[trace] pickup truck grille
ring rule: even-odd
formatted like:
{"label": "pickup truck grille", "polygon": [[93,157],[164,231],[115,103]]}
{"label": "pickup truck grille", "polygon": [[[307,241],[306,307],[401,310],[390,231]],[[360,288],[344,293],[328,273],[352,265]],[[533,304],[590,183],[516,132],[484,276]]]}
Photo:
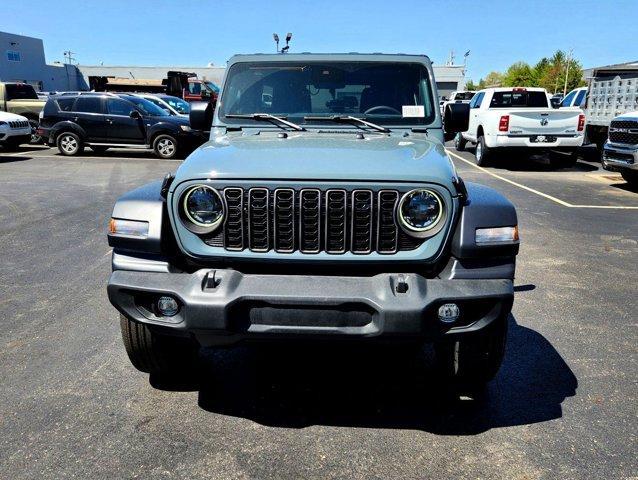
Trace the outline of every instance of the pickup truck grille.
{"label": "pickup truck grille", "polygon": [[15,129],[20,129],[29,127],[30,125],[28,121],[9,121],[8,123],[10,128]]}
{"label": "pickup truck grille", "polygon": [[609,130],[609,141],[617,143],[638,144],[638,122],[630,120],[616,120],[611,122]]}
{"label": "pickup truck grille", "polygon": [[413,250],[422,244],[423,240],[415,239],[402,232],[396,224],[395,210],[401,194],[398,190],[384,189],[380,190],[360,189],[355,190],[306,188],[301,189],[283,188],[276,189],[228,187],[223,190],[227,213],[222,233],[205,240],[210,246],[221,246],[230,251],[250,250],[256,252],[273,251],[284,254],[298,251],[305,254],[324,252],[337,255],[348,252],[365,255],[374,252],[382,254],[393,254],[399,251]]}

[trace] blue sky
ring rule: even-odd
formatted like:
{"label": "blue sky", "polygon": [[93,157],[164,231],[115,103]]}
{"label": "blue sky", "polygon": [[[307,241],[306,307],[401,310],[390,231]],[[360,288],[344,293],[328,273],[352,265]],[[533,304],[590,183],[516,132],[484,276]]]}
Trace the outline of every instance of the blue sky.
{"label": "blue sky", "polygon": [[43,38],[48,63],[62,59],[62,51],[72,49],[81,64],[185,66],[205,66],[209,61],[221,66],[234,53],[273,52],[272,32],[278,32],[281,38],[289,31],[294,33],[290,51],[335,52],[384,52],[425,53],[437,64],[444,62],[452,49],[461,63],[464,51],[472,50],[468,61],[468,76],[475,80],[493,70],[503,70],[515,61],[521,60],[533,63],[543,56],[549,56],[557,49],[572,49],[585,68],[638,59],[637,37],[638,0],[526,1],[414,1],[344,0],[338,1],[174,0],[102,0],[98,1],[54,0],[35,8],[22,1],[1,0],[0,30]]}

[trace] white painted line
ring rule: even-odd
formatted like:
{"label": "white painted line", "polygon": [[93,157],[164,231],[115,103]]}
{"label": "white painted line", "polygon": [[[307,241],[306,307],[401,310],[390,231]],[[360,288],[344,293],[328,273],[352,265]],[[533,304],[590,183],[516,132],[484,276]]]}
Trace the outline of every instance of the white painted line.
{"label": "white painted line", "polygon": [[487,174],[505,182],[513,185],[545,198],[565,207],[572,208],[604,209],[638,210],[638,206],[612,206],[590,205],[585,205],[573,204],[534,189],[494,173],[484,168],[479,166],[472,162],[451,151],[446,146],[447,153],[452,156],[477,169]]}

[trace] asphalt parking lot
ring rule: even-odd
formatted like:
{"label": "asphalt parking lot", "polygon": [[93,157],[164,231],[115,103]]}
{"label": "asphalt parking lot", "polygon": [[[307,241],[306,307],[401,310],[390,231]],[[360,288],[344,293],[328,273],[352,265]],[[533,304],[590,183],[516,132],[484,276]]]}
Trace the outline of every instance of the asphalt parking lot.
{"label": "asphalt parking lot", "polygon": [[508,157],[492,168],[476,168],[470,152],[453,153],[453,160],[465,181],[481,182],[499,190],[514,202],[518,210],[522,244],[517,268],[516,293],[504,366],[481,399],[453,398],[431,379],[426,351],[420,357],[400,351],[357,348],[242,348],[201,351],[204,369],[198,381],[175,385],[158,384],[131,367],[121,343],[117,314],[107,300],[105,287],[110,270],[110,253],[105,233],[113,202],[123,192],[175,170],[181,162],[157,160],[150,153],[112,150],[101,156],[62,157],[53,149],[32,146],[11,154],[0,152],[0,304],[5,312],[0,321],[0,478],[346,478],[637,478],[638,334],[638,192],[629,188],[619,175],[601,170],[599,163],[581,160],[573,169],[555,170],[541,162]]}

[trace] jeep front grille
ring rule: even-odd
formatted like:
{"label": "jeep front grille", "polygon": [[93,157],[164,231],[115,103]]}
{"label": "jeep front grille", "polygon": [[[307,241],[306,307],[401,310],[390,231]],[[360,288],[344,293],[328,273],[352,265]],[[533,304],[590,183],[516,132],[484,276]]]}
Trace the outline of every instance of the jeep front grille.
{"label": "jeep front grille", "polygon": [[30,125],[28,121],[9,121],[8,123],[11,129],[21,129],[29,127]]}
{"label": "jeep front grille", "polygon": [[609,141],[617,143],[634,144],[638,144],[638,121],[628,120],[615,120],[610,123],[609,134]]}
{"label": "jeep front grille", "polygon": [[400,191],[387,189],[378,190],[362,189],[353,190],[305,188],[301,189],[283,188],[276,189],[228,187],[223,190],[226,207],[226,219],[222,231],[213,237],[203,239],[211,246],[223,246],[226,250],[239,251],[246,249],[256,252],[274,251],[283,254],[298,251],[305,254],[324,252],[331,254],[342,254],[348,252],[356,254],[368,254],[376,251],[381,254],[389,254],[417,248],[424,241],[408,236],[398,228],[395,217],[396,206],[400,197]]}

